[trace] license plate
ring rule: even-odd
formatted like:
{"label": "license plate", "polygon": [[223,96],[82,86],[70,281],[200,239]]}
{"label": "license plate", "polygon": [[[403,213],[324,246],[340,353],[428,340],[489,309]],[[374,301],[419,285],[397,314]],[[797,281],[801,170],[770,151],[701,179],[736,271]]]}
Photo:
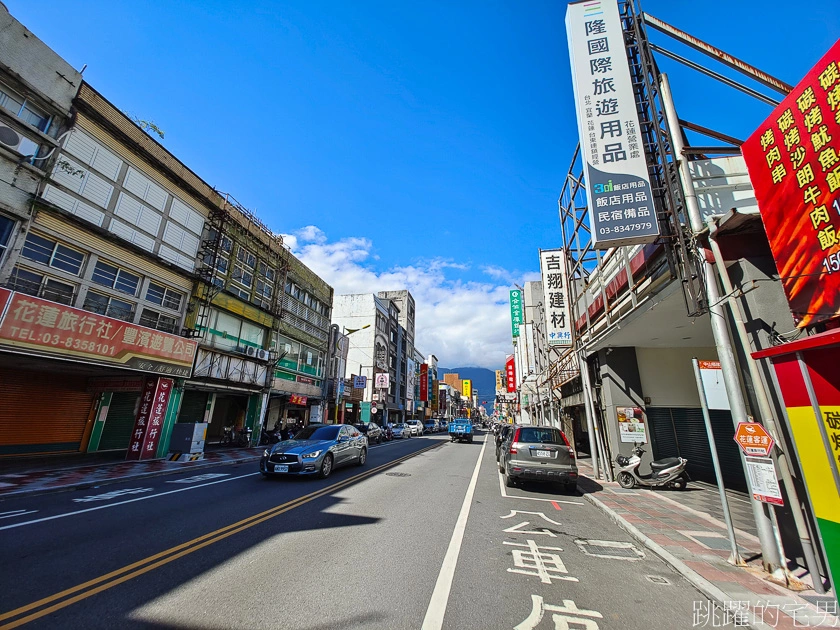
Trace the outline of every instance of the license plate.
{"label": "license plate", "polygon": [[289,466],[287,465],[275,465],[274,471],[279,473],[288,472]]}
{"label": "license plate", "polygon": [[551,457],[551,452],[547,450],[536,450],[536,456],[539,457]]}

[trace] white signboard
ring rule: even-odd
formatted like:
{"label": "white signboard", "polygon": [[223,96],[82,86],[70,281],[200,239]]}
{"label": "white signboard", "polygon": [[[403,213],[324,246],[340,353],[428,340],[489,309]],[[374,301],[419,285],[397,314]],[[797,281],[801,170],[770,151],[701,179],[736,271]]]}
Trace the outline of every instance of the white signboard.
{"label": "white signboard", "polygon": [[527,324],[524,324],[525,334],[525,347],[528,366],[528,374],[532,374],[536,373],[536,351],[534,333],[534,326],[531,322]]}
{"label": "white signboard", "polygon": [[729,402],[725,387],[721,366],[719,361],[698,361],[703,387],[707,401],[707,405],[709,409],[730,410]]}
{"label": "white signboard", "polygon": [[389,389],[389,373],[377,373],[375,376],[375,387],[378,389]]}
{"label": "white signboard", "polygon": [[553,250],[540,250],[540,261],[544,298],[543,302],[546,320],[546,341],[551,346],[572,346],[572,332],[566,266],[566,255],[564,250],[560,249]]}
{"label": "white signboard", "polygon": [[[411,359],[406,359],[406,401],[413,401],[415,394],[416,372],[415,362]],[[408,407],[407,410],[412,411],[414,407]]]}
{"label": "white signboard", "polygon": [[760,501],[777,505],[784,505],[774,465],[772,459],[768,458],[746,457],[747,467],[747,472],[753,492],[753,498]]}
{"label": "white signboard", "polygon": [[567,9],[566,22],[582,158],[584,163],[592,242],[596,249],[652,242],[660,235],[656,216],[621,23],[616,0],[592,0],[570,4]]}

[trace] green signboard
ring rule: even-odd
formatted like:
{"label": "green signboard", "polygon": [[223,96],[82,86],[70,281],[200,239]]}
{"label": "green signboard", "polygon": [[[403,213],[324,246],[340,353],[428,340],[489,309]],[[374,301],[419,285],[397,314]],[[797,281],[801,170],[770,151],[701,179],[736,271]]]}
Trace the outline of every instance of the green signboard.
{"label": "green signboard", "polygon": [[519,336],[519,325],[524,322],[523,311],[523,300],[522,291],[516,289],[510,291],[511,325],[512,323],[512,337],[515,338]]}

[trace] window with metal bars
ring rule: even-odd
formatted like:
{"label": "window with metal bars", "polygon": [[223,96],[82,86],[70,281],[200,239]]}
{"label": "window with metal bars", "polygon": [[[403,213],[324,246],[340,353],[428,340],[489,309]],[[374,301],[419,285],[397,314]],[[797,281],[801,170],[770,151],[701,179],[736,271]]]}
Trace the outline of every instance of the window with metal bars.
{"label": "window with metal bars", "polygon": [[75,275],[79,275],[85,258],[84,253],[77,251],[58,242],[33,232],[30,232],[27,237],[21,252],[22,257],[66,272]]}

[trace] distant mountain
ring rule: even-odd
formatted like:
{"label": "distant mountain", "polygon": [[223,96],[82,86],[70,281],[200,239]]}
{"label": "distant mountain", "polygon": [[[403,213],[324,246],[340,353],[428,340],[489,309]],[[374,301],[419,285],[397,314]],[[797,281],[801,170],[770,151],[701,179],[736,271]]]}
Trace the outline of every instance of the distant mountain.
{"label": "distant mountain", "polygon": [[478,391],[480,405],[487,400],[487,407],[491,407],[495,397],[496,381],[495,371],[484,368],[473,367],[451,368],[442,368],[438,367],[438,372],[441,383],[443,380],[443,375],[447,373],[457,373],[461,379],[471,380],[473,389]]}

